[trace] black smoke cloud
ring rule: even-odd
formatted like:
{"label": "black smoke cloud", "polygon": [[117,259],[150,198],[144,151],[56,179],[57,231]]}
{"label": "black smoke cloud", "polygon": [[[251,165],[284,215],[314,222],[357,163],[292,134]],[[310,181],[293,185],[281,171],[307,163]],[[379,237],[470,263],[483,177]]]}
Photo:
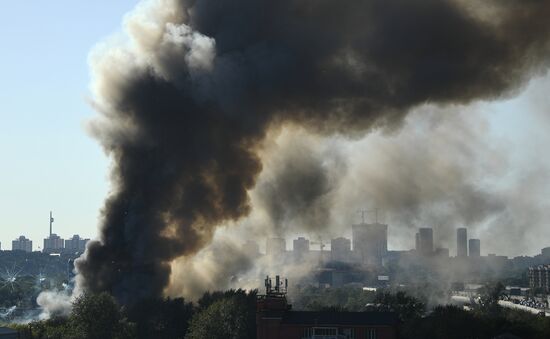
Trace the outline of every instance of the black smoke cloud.
{"label": "black smoke cloud", "polygon": [[267,219],[261,223],[268,227],[262,229],[264,235],[283,237],[298,230],[314,232],[318,235],[322,231],[327,232],[330,226],[329,219],[335,190],[339,187],[340,179],[346,172],[347,162],[334,147],[323,145],[321,138],[311,137],[305,137],[305,132],[297,132],[297,137],[289,137],[295,129],[285,128],[271,145],[264,146],[262,157],[264,168],[251,195],[254,207],[264,212]]}
{"label": "black smoke cloud", "polygon": [[160,296],[169,281],[171,261],[180,256],[191,256],[208,243],[217,225],[236,220],[250,213],[249,192],[263,166],[257,152],[269,129],[290,122],[304,126],[313,132],[355,135],[376,127],[397,128],[409,109],[425,102],[444,104],[496,98],[513,93],[533,72],[547,67],[550,3],[546,1],[515,1],[489,2],[485,6],[497,12],[498,16],[477,15],[475,6],[456,1],[427,0],[421,1],[393,0],[354,1],[316,0],[215,0],[193,1],[160,0],[148,2],[127,20],[128,42],[108,44],[99,49],[92,61],[95,104],[102,114],[91,129],[113,161],[112,178],[114,189],[104,206],[100,240],[90,244],[85,257],[77,262],[79,288],[91,291],[111,291],[123,304],[144,296]]}

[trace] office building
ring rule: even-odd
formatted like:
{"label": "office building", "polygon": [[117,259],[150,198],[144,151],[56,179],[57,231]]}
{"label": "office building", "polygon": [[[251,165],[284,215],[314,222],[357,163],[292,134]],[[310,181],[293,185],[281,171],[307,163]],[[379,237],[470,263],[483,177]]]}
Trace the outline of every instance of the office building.
{"label": "office building", "polygon": [[281,256],[285,254],[286,250],[286,240],[283,238],[268,238],[266,244],[266,254],[272,257]]}
{"label": "office building", "polygon": [[429,255],[433,254],[433,232],[432,228],[420,228],[418,233],[418,242],[419,248],[417,249],[419,254],[425,255]]}
{"label": "office building", "polygon": [[457,257],[466,257],[468,253],[467,234],[467,229],[465,228],[458,228],[457,231]]}
{"label": "office building", "polygon": [[309,253],[310,249],[310,241],[307,239],[303,237],[299,237],[299,238],[293,240],[293,255],[295,260],[302,260],[306,259]]}
{"label": "office building", "polygon": [[82,253],[85,251],[87,242],[90,240],[88,239],[81,239],[79,235],[75,235],[70,239],[68,239],[64,241],[65,246],[64,244],[65,250],[67,252],[72,252],[76,253],[77,252]]}
{"label": "office building", "polygon": [[352,260],[351,245],[351,240],[343,237],[339,237],[331,240],[331,260],[339,262],[348,262]]}
{"label": "office building", "polygon": [[20,237],[12,241],[12,251],[18,250],[28,252],[32,252],[32,249],[33,245],[31,240],[26,238],[25,236],[20,236]]}
{"label": "office building", "polygon": [[59,253],[63,251],[64,249],[64,240],[56,234],[52,233],[48,238],[44,239],[44,243],[43,252],[46,253]]}
{"label": "office building", "polygon": [[480,239],[469,239],[468,245],[469,247],[469,256],[472,257],[480,257]]}
{"label": "office building", "polygon": [[353,250],[361,262],[362,264],[371,265],[381,265],[387,253],[387,233],[388,225],[377,223],[369,224],[363,223],[361,224],[352,225],[352,236]]}

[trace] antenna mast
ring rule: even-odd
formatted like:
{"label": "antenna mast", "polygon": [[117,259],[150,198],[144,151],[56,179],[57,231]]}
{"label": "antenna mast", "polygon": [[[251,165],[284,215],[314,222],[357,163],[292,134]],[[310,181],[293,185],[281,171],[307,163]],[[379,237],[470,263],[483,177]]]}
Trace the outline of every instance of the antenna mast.
{"label": "antenna mast", "polygon": [[367,210],[363,209],[356,211],[359,213],[361,213],[362,224],[365,224],[365,215],[366,213],[370,213],[375,212],[375,223],[378,223],[378,215],[379,209],[377,208],[372,209],[374,210]]}
{"label": "antenna mast", "polygon": [[361,218],[362,224],[365,224],[365,213],[370,212],[367,210],[362,209],[357,211],[359,213],[361,213]]}
{"label": "antenna mast", "polygon": [[54,220],[53,216],[52,215],[52,211],[50,211],[50,226],[49,235],[51,239],[52,233],[52,227]]}

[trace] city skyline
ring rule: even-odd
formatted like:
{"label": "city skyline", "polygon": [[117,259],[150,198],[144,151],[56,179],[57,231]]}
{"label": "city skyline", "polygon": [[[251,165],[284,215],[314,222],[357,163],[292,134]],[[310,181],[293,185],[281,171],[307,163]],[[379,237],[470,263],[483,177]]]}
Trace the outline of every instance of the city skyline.
{"label": "city skyline", "polygon": [[[4,79],[0,93],[0,117],[5,122],[0,137],[0,151],[3,158],[0,170],[0,204],[3,216],[0,226],[0,243],[8,244],[22,233],[33,239],[42,239],[47,223],[44,216],[52,209],[57,213],[56,227],[59,234],[82,234],[93,239],[97,236],[104,200],[112,188],[108,182],[110,162],[99,145],[89,135],[86,124],[95,114],[90,101],[89,53],[95,45],[113,34],[112,39],[118,39],[124,29],[120,22],[122,17],[134,7],[137,1],[121,1],[114,4],[104,1],[78,5],[69,1],[61,1],[54,4],[33,4],[26,2],[11,3],[1,15],[0,36],[4,42],[4,52],[0,57],[0,68]],[[541,159],[548,137],[544,135],[548,122],[544,113],[549,105],[545,93],[550,82],[548,74],[533,78],[530,83],[513,92],[492,101],[480,101],[459,108],[464,114],[478,118],[483,126],[483,142],[489,145],[504,145],[509,152],[502,171],[488,178],[498,191],[506,191],[515,181],[534,171],[544,173],[548,167],[548,159]],[[529,254],[529,248],[541,247],[540,239],[550,236],[541,220],[546,215],[542,212],[547,206],[547,202],[541,199],[541,206],[529,206],[537,216],[534,225],[530,220],[525,226],[512,219],[506,227],[514,230],[506,239],[487,243],[487,248],[512,256],[522,253]],[[479,237],[486,237],[498,231],[482,222],[475,227]],[[52,39],[25,45],[23,37],[32,37],[37,32],[49,35]],[[538,196],[548,196],[549,188],[538,184]],[[24,26],[17,23],[19,17],[29,17]],[[348,225],[356,217],[342,215]],[[529,227],[534,232],[520,232],[522,227]],[[48,17],[56,17],[56,24],[46,21]],[[522,248],[510,247],[514,239]],[[361,207],[366,201],[358,201],[356,208]],[[410,238],[404,230],[403,241]],[[40,51],[41,58],[32,57]],[[49,46],[57,47],[55,54]],[[365,143],[369,143],[369,136],[365,136]],[[375,196],[365,197],[376,201]],[[393,242],[399,237],[391,237]]]}

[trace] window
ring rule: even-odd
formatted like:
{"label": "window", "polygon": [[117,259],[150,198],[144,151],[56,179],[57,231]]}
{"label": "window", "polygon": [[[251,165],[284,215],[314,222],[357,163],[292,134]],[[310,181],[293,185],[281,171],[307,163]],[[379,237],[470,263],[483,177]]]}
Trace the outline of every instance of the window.
{"label": "window", "polygon": [[346,328],[342,330],[342,332],[343,338],[348,339],[355,339],[355,329],[353,328]]}
{"label": "window", "polygon": [[302,339],[310,339],[313,335],[313,328],[304,328],[303,335],[302,334]]}
{"label": "window", "polygon": [[317,336],[336,336],[337,334],[337,329],[335,328],[314,328],[314,335]]}
{"label": "window", "polygon": [[376,329],[366,329],[366,335],[365,339],[377,339],[377,336]]}

